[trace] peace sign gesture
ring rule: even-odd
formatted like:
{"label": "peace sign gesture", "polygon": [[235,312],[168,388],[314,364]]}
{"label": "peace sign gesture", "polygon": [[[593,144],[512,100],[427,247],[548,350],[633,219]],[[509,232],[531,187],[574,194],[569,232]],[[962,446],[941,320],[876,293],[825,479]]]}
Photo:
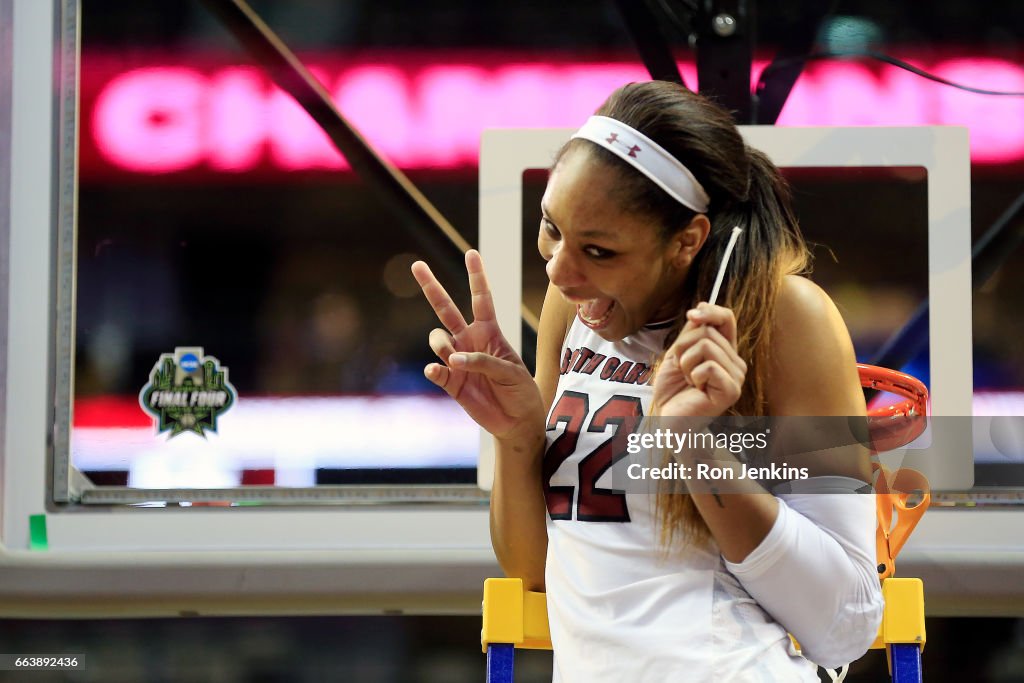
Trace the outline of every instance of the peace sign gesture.
{"label": "peace sign gesture", "polygon": [[476,250],[468,250],[465,259],[472,298],[473,323],[468,323],[425,262],[418,261],[411,265],[412,273],[445,329],[433,329],[429,336],[429,345],[442,362],[426,365],[424,375],[451,395],[479,425],[499,439],[512,437],[521,429],[534,428],[543,422],[544,412],[540,391],[522,360],[505,338],[497,324],[494,306],[480,255]]}

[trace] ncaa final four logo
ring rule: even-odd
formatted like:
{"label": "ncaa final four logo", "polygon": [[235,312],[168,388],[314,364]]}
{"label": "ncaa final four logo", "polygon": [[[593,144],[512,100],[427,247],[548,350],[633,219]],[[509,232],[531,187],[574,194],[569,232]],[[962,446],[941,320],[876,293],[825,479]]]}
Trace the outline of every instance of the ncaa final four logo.
{"label": "ncaa final four logo", "polygon": [[162,354],[152,370],[149,383],[143,387],[139,395],[141,407],[153,416],[158,433],[169,431],[169,439],[185,432],[192,432],[205,438],[206,431],[217,433],[217,418],[224,414],[235,402],[238,394],[228,380],[228,368],[221,366],[218,360],[211,356],[205,356],[202,347],[177,347],[173,354]]}

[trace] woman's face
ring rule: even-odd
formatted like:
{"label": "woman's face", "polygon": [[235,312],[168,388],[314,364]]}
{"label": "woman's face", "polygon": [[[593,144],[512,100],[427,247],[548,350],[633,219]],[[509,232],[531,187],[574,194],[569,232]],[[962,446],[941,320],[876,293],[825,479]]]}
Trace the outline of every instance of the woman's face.
{"label": "woman's face", "polygon": [[542,202],[542,218],[538,239],[538,249],[547,262],[547,275],[568,302],[575,304],[581,321],[606,340],[616,341],[634,333],[646,324],[671,318],[679,314],[684,298],[682,286],[688,267],[707,234],[707,219],[702,215],[666,240],[661,237],[661,227],[649,216],[620,205],[621,193],[616,191],[618,172],[576,149],[563,156],[551,175]]}

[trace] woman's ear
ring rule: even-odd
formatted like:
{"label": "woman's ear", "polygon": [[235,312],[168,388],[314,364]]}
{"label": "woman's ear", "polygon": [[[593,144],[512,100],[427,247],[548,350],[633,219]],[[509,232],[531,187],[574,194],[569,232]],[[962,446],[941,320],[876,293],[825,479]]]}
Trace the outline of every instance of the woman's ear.
{"label": "woman's ear", "polygon": [[690,223],[673,237],[677,247],[673,262],[678,267],[688,267],[692,262],[708,237],[710,230],[710,222],[705,214],[696,214]]}

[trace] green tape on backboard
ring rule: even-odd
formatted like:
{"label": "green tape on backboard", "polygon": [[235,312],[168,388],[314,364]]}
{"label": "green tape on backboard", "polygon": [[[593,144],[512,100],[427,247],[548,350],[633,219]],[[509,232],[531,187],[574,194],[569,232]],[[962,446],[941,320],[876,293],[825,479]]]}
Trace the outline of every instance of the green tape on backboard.
{"label": "green tape on backboard", "polygon": [[29,549],[37,551],[40,550],[48,550],[48,538],[45,513],[44,514],[31,515],[29,519],[30,529],[30,538]]}

